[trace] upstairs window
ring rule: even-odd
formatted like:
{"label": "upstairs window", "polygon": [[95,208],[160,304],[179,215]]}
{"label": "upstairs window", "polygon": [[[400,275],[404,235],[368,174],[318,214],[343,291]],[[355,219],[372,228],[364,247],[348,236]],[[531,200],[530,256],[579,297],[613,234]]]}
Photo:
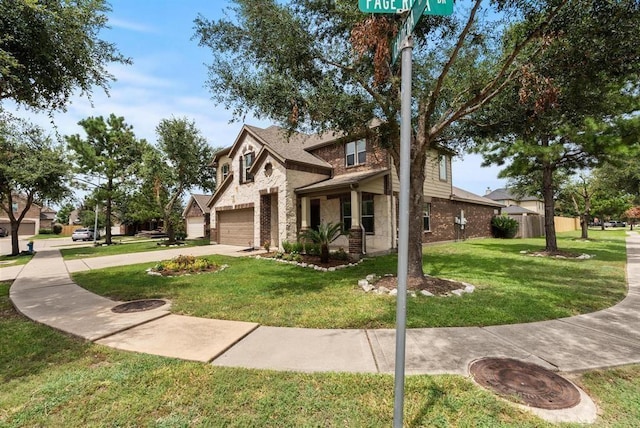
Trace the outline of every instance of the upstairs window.
{"label": "upstairs window", "polygon": [[240,183],[247,182],[252,182],[254,178],[252,174],[251,175],[249,171],[254,161],[254,156],[255,156],[253,152],[250,152],[241,157],[240,158]]}
{"label": "upstairs window", "polygon": [[442,154],[439,158],[439,179],[442,181],[447,181],[447,156]]}
{"label": "upstairs window", "polygon": [[227,164],[223,164],[221,168],[222,180],[226,179],[226,178],[229,174],[229,164],[225,163]]}
{"label": "upstairs window", "polygon": [[366,161],[366,140],[362,139],[360,140],[347,143],[345,147],[346,153],[346,166],[352,166],[364,164]]}

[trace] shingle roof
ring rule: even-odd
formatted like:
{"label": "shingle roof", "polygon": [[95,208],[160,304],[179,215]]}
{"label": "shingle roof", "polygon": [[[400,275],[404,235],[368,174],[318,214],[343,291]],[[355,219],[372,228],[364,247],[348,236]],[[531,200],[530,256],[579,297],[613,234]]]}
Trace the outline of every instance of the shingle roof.
{"label": "shingle roof", "polygon": [[452,189],[453,192],[452,197],[453,200],[457,200],[470,202],[478,204],[491,206],[498,207],[503,207],[504,205],[486,197],[483,197],[470,192],[460,188],[453,186]]}
{"label": "shingle roof", "polygon": [[527,201],[536,201],[541,199],[534,196],[530,196],[526,195],[522,197],[519,197],[513,194],[509,189],[505,188],[498,188],[484,196],[493,200],[504,200]]}
{"label": "shingle roof", "polygon": [[322,167],[325,168],[332,168],[329,163],[305,151],[312,146],[331,139],[335,139],[340,138],[335,134],[331,133],[310,135],[299,133],[295,133],[289,136],[284,128],[276,126],[271,126],[265,129],[245,124],[245,128],[251,132],[265,143],[271,151],[283,160],[289,160]]}
{"label": "shingle roof", "polygon": [[198,205],[202,210],[205,214],[210,212],[210,207],[209,209],[208,203],[212,196],[211,195],[197,194],[192,194],[191,196]]}
{"label": "shingle roof", "polygon": [[356,184],[365,180],[375,178],[382,175],[388,174],[391,170],[387,169],[383,169],[381,170],[367,171],[344,174],[316,183],[295,189],[296,193],[301,194],[317,191],[347,187],[352,184]]}
{"label": "shingle roof", "polygon": [[536,212],[522,207],[517,205],[512,205],[502,209],[501,212],[504,214],[525,214],[540,215]]}

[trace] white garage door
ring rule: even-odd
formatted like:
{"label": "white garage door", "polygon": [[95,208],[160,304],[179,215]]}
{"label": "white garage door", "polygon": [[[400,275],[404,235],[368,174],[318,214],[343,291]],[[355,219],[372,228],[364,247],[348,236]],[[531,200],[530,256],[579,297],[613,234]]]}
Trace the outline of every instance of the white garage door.
{"label": "white garage door", "polygon": [[187,217],[187,237],[191,239],[199,238],[204,237],[204,218],[200,217]]}
{"label": "white garage door", "polygon": [[218,224],[220,244],[235,245],[247,247],[252,247],[253,243],[254,227],[253,223],[254,219],[254,210],[252,208],[238,210],[222,211],[218,213]]}

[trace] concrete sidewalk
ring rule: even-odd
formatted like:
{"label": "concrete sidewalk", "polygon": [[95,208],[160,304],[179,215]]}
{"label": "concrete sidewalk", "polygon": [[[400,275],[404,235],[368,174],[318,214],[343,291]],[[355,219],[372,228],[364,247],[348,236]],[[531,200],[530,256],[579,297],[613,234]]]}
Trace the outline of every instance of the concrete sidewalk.
{"label": "concrete sidewalk", "polygon": [[[93,294],[79,287],[70,280],[68,272],[133,263],[162,260],[177,254],[223,253],[227,255],[247,255],[235,247],[215,245],[128,255],[95,258],[64,263],[58,250],[45,245],[18,275],[10,291],[11,300],[19,311],[34,320],[98,343],[120,349],[212,363],[221,366],[313,372],[321,371],[394,373],[395,333],[393,329],[363,330],[306,329],[259,326],[253,323],[214,320],[172,315],[166,306],[149,311],[130,314],[116,314],[110,310],[119,303]],[[629,294],[626,299],[614,307],[594,313],[556,320],[525,324],[484,327],[411,329],[407,331],[406,374],[436,374],[447,373],[469,375],[468,366],[473,360],[483,357],[507,357],[532,362],[550,369],[568,372],[607,367],[640,362],[640,235],[633,233],[627,237]]]}

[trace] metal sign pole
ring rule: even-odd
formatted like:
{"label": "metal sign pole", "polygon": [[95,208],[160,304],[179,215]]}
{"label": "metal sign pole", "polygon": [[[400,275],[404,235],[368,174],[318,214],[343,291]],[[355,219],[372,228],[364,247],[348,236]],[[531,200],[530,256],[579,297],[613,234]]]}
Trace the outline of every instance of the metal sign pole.
{"label": "metal sign pole", "polygon": [[406,323],[406,310],[408,267],[409,229],[410,172],[411,144],[411,96],[412,74],[412,55],[413,41],[409,34],[402,43],[401,50],[401,117],[400,140],[400,168],[399,221],[398,260],[398,290],[397,297],[395,376],[394,383],[394,428],[402,428],[403,424],[405,361]]}

